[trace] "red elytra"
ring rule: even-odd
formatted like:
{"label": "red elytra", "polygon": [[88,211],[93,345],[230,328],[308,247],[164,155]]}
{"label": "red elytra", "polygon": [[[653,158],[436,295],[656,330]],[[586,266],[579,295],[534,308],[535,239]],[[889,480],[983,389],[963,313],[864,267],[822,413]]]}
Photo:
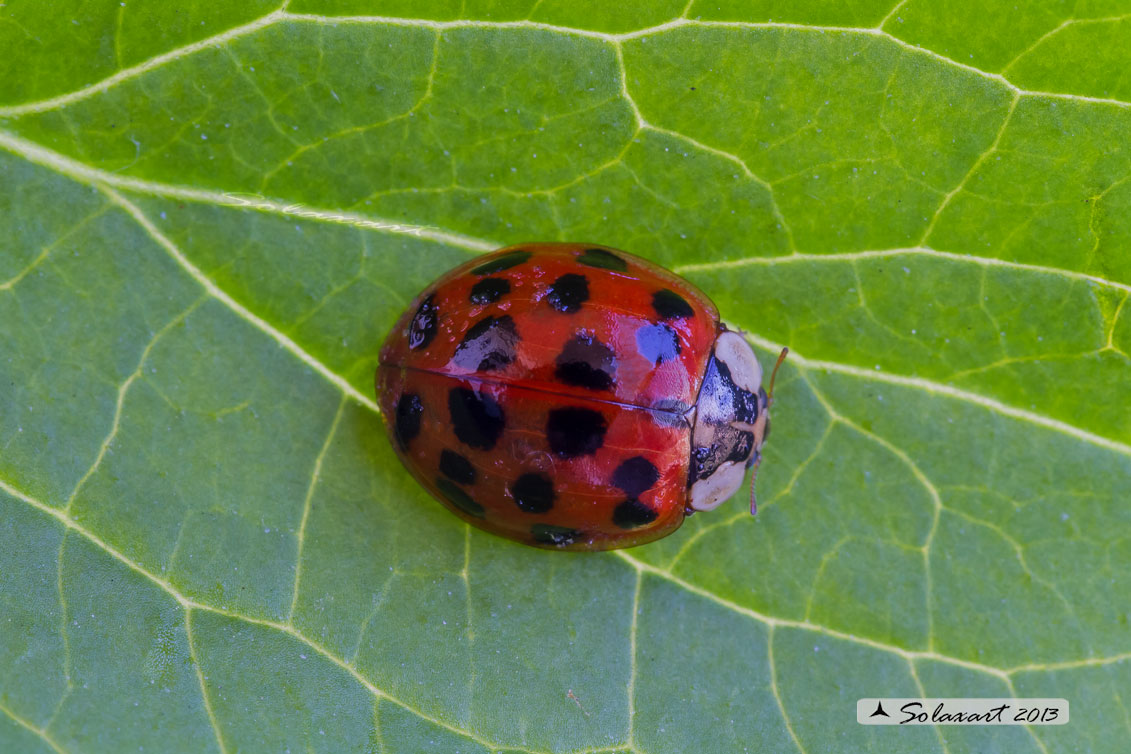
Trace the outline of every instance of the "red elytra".
{"label": "red elytra", "polygon": [[691,283],[639,257],[606,247],[567,243],[511,246],[462,264],[436,280],[404,311],[381,348],[375,388],[393,446],[412,476],[454,513],[477,527],[530,545],[565,550],[602,550],[638,545],[671,534],[689,512],[714,508],[740,487],[746,470],[757,463],[768,429],[768,399],[761,387],[761,369],[747,343],[720,323],[716,306]]}

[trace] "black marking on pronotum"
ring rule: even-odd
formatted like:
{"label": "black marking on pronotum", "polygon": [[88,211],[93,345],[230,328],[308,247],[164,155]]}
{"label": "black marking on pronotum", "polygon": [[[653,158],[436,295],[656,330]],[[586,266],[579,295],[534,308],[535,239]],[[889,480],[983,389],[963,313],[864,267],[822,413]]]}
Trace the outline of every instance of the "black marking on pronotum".
{"label": "black marking on pronotum", "polygon": [[492,371],[506,366],[514,361],[516,345],[519,338],[513,319],[507,314],[500,317],[485,317],[469,329],[455,351],[452,360],[455,364],[470,371]]}
{"label": "black marking on pronotum", "polygon": [[727,364],[711,355],[700,390],[698,402],[700,420],[715,423],[726,423],[735,421],[753,424],[757,419],[759,412],[759,402],[758,395],[739,387],[734,381]]}
{"label": "black marking on pronotum", "polygon": [[621,529],[630,529],[640,527],[655,521],[659,514],[650,507],[636,499],[628,499],[617,506],[613,514],[613,523]]}
{"label": "black marking on pronotum", "polygon": [[457,386],[449,391],[448,403],[450,416],[455,433],[458,439],[468,446],[488,451],[494,447],[502,433],[505,425],[505,418],[502,408],[491,396],[483,392]]}
{"label": "black marking on pronotum", "polygon": [[510,282],[503,278],[493,278],[489,277],[478,281],[472,286],[469,296],[469,302],[482,305],[494,303],[511,291]]}
{"label": "black marking on pronotum", "polygon": [[555,496],[552,480],[544,474],[532,472],[521,475],[510,487],[510,491],[518,508],[525,512],[535,514],[545,513],[553,507]]}
{"label": "black marking on pronotum", "polygon": [[722,465],[728,461],[744,462],[747,454],[751,452],[753,445],[753,433],[724,424],[715,426],[711,444],[695,446],[692,450],[688,478],[688,488],[696,481],[709,477]]}
{"label": "black marking on pronotum", "polygon": [[562,351],[557,358],[555,376],[563,382],[569,385],[584,387],[593,390],[607,390],[613,386],[615,380],[616,360],[613,350],[588,333],[579,333],[566,343]]}
{"label": "black marking on pronotum", "polygon": [[406,449],[408,445],[420,432],[423,406],[419,395],[412,393],[403,393],[398,400],[395,409],[394,431],[398,444],[402,449]]}
{"label": "black marking on pronotum", "polygon": [[547,524],[536,524],[531,527],[531,535],[536,542],[560,546],[569,545],[582,536],[581,532],[575,529]]}
{"label": "black marking on pronotum", "polygon": [[503,254],[476,267],[471,270],[472,274],[481,276],[488,275],[508,269],[524,263],[532,256],[532,252],[516,250]]}
{"label": "black marking on pronotum", "polygon": [[653,294],[652,306],[662,320],[668,320],[686,318],[694,317],[694,311],[690,304],[680,295],[670,289],[662,289]]}
{"label": "black marking on pronotum", "polygon": [[659,478],[659,472],[655,465],[642,456],[636,456],[621,463],[613,473],[611,480],[613,485],[625,492],[628,497],[635,498],[653,486]]}
{"label": "black marking on pronotum", "polygon": [[440,456],[439,467],[441,473],[449,479],[461,485],[471,485],[475,483],[477,474],[475,468],[465,456],[448,449],[443,449]]}
{"label": "black marking on pronotum", "polygon": [[480,518],[484,518],[484,508],[477,502],[464,490],[448,479],[441,477],[436,479],[435,484],[447,501],[460,510],[469,515]]}
{"label": "black marking on pronotum", "polygon": [[578,311],[583,303],[589,299],[588,279],[579,274],[569,273],[561,276],[552,283],[546,298],[547,302],[556,310],[563,313],[574,313]]}
{"label": "black marking on pronotum", "polygon": [[627,264],[624,259],[606,250],[597,248],[591,248],[585,250],[578,256],[577,261],[581,264],[592,267],[605,269],[619,272],[623,272],[627,270]]}
{"label": "black marking on pronotum", "polygon": [[662,323],[643,325],[636,332],[636,341],[638,352],[645,358],[657,366],[678,356],[681,350],[677,333],[669,325]]}
{"label": "black marking on pronotum", "polygon": [[725,460],[735,462],[745,462],[750,455],[754,442],[754,436],[753,432],[747,431],[740,431],[737,439],[731,449],[731,452]]}
{"label": "black marking on pronotum", "polygon": [[600,412],[586,408],[572,406],[550,410],[548,418],[546,433],[549,446],[556,455],[563,458],[573,458],[594,453],[602,446],[607,428],[606,420]]}
{"label": "black marking on pronotum", "polygon": [[421,303],[410,324],[408,338],[408,346],[414,350],[427,347],[436,335],[438,328],[438,311],[434,303],[434,294],[429,294]]}
{"label": "black marking on pronotum", "polygon": [[694,446],[691,455],[687,483],[688,489],[696,482],[713,474],[722,461],[718,449],[711,446]]}

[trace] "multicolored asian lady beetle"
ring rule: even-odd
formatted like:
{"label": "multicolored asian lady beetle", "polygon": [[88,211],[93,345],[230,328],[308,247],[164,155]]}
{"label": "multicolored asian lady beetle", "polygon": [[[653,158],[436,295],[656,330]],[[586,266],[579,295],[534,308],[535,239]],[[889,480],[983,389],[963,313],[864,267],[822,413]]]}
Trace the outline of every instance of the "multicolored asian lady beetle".
{"label": "multicolored asian lady beetle", "polygon": [[769,429],[768,396],[761,386],[763,372],[747,341],[721,324],[715,304],[688,282],[645,260],[617,250],[577,243],[515,245],[465,263],[444,275],[418,297],[396,323],[381,350],[375,386],[392,443],[404,464],[423,486],[460,517],[478,527],[530,545],[557,549],[601,550],[638,545],[672,533],[691,512],[715,508],[741,486],[746,469],[756,465]]}

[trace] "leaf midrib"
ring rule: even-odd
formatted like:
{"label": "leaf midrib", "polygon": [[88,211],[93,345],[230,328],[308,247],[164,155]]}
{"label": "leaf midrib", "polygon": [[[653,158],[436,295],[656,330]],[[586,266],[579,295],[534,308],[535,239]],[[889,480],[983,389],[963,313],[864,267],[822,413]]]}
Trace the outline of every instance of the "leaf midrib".
{"label": "leaf midrib", "polygon": [[[123,207],[158,243],[175,256],[176,261],[213,296],[239,316],[279,342],[301,360],[314,368],[351,399],[374,413],[380,413],[374,401],[360,393],[342,377],[331,370],[269,324],[246,309],[189,262],[170,240],[160,234],[140,209],[108,187],[92,182],[113,201]],[[806,629],[909,657],[939,660],[997,675],[1016,672],[936,653],[911,650],[842,632],[814,623],[772,616],[751,610],[683,580],[668,571],[643,562],[623,552],[611,553],[639,570],[644,570],[765,624]],[[0,479],[0,489],[51,515],[136,571],[158,584],[185,605],[271,626],[284,625],[243,616],[190,600],[165,581],[115,550],[62,511],[35,499]],[[794,363],[810,371],[823,369],[848,373],[858,377],[905,384],[967,400],[1000,410],[1024,413],[982,397],[925,380],[876,373],[839,363],[815,361],[793,353]],[[1131,657],[1129,653],[1111,658],[1089,658],[1078,662],[1058,663],[1057,667],[1097,664]],[[757,344],[775,351],[779,346],[754,336],[747,336]],[[1045,663],[1017,666],[1029,670],[1045,668]],[[1122,453],[1131,455],[1131,448],[1113,442]],[[1041,415],[1031,415],[1037,419],[1052,424],[1061,424]],[[1064,424],[1067,429],[1084,432]],[[0,131],[0,145],[4,141]]]}
{"label": "leaf midrib", "polygon": [[[375,401],[311,355],[291,338],[236,300],[201,271],[158,229],[140,209],[113,188],[118,187],[146,194],[174,197],[192,201],[216,203],[217,194],[117,176],[89,166],[0,129],[0,146],[19,156],[100,191],[130,215],[195,280],[212,296],[255,327],[266,334],[353,399],[378,413]],[[1060,432],[1082,441],[1131,457],[1131,446],[1038,413],[1014,407],[983,395],[926,379],[869,370],[853,365],[807,358],[792,350],[793,364],[811,370],[826,370],[864,379],[918,389],[932,395],[942,395],[974,404],[997,413]],[[1121,289],[1131,287],[1097,278],[1054,268],[1034,267],[931,250],[929,253],[959,260],[977,260],[986,264],[999,264],[1070,277],[1082,276]],[[503,245],[468,237],[459,237],[465,242],[459,247],[475,252]],[[783,345],[750,333],[745,334],[750,341],[771,352],[779,352]],[[907,250],[879,250],[872,252],[849,252],[857,255],[895,253]],[[791,260],[796,255],[787,255],[767,260]],[[824,259],[826,255],[807,255],[802,258]],[[677,268],[684,271],[692,266]]]}

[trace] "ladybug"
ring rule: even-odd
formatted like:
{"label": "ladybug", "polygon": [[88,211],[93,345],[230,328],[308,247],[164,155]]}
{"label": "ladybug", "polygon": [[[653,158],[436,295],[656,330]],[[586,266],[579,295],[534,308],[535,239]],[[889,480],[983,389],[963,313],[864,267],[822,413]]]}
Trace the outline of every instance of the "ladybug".
{"label": "ladybug", "polygon": [[382,346],[376,377],[376,394],[395,450],[411,474],[452,512],[477,527],[534,546],[567,550],[603,550],[638,545],[671,534],[691,512],[714,509],[741,486],[746,470],[757,464],[770,427],[761,366],[745,339],[721,324],[716,306],[693,285],[647,260],[607,247],[568,243],[537,243],[507,247],[454,268],[422,292],[398,320]]}

